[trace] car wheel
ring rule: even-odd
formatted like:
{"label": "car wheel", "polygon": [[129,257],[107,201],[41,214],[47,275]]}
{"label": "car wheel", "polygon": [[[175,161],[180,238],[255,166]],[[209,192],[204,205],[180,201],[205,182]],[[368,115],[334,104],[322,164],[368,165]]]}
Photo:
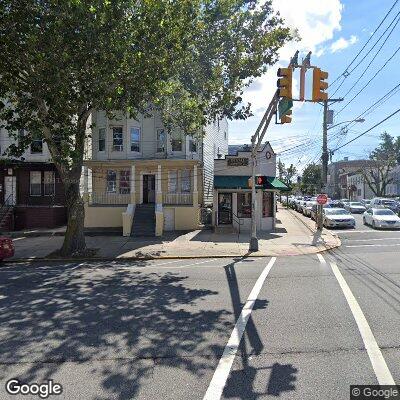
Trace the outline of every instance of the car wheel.
{"label": "car wheel", "polygon": [[372,224],[373,229],[377,229],[375,221],[373,221]]}
{"label": "car wheel", "polygon": [[367,223],[365,217],[363,217],[363,224],[366,225],[367,225]]}

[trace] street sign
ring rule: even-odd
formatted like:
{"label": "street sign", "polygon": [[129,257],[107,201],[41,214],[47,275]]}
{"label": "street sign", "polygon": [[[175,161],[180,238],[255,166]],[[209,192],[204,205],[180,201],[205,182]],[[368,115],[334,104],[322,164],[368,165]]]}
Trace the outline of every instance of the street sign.
{"label": "street sign", "polygon": [[286,98],[283,98],[279,101],[278,106],[278,111],[279,119],[288,114],[288,113],[293,106],[293,101]]}
{"label": "street sign", "polygon": [[327,195],[325,194],[319,194],[316,199],[316,200],[319,205],[323,205],[327,203],[328,199]]}

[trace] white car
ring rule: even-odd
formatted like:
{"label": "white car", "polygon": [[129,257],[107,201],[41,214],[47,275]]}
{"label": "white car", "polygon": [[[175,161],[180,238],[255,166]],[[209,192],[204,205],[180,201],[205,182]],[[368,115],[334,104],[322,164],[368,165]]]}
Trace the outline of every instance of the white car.
{"label": "white car", "polygon": [[311,214],[313,206],[318,203],[315,201],[307,201],[305,205],[304,207],[303,205],[303,214],[308,217],[311,217]]}
{"label": "white car", "polygon": [[371,225],[375,229],[379,228],[400,229],[400,219],[394,212],[389,209],[381,208],[370,208],[364,212],[363,217],[363,221],[365,225]]}
{"label": "white car", "polygon": [[359,213],[361,214],[365,212],[366,211],[366,207],[360,202],[350,202],[347,204],[345,204],[344,208],[348,211],[352,213]]}
{"label": "white car", "polygon": [[354,228],[356,223],[355,218],[346,210],[342,208],[323,208],[323,225],[326,227],[343,227]]}

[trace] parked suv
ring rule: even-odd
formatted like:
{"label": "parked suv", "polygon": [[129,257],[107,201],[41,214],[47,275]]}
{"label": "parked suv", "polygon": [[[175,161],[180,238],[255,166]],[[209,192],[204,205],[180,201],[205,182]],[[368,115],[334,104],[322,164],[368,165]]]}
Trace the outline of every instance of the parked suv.
{"label": "parked suv", "polygon": [[370,204],[370,208],[375,208],[384,207],[389,209],[396,213],[400,213],[400,203],[395,200],[391,199],[383,198],[373,198]]}

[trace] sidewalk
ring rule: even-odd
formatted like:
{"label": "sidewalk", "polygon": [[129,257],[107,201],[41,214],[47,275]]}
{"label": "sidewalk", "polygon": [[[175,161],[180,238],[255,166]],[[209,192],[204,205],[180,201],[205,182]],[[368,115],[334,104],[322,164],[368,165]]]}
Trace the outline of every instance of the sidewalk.
{"label": "sidewalk", "polygon": [[[217,234],[210,230],[198,230],[185,233],[166,234],[163,238],[136,238],[117,236],[86,236],[86,243],[88,248],[99,249],[94,259],[108,259],[165,258],[238,257],[248,255],[259,257],[274,256],[286,256],[316,253],[340,246],[340,239],[332,233],[324,229],[321,233],[315,233],[314,222],[291,210],[279,208],[277,225],[275,233],[264,233],[259,235],[259,251],[249,253],[249,233]],[[14,259],[42,259],[62,246],[63,236],[54,235],[50,237],[43,236],[14,238],[15,254]]]}

